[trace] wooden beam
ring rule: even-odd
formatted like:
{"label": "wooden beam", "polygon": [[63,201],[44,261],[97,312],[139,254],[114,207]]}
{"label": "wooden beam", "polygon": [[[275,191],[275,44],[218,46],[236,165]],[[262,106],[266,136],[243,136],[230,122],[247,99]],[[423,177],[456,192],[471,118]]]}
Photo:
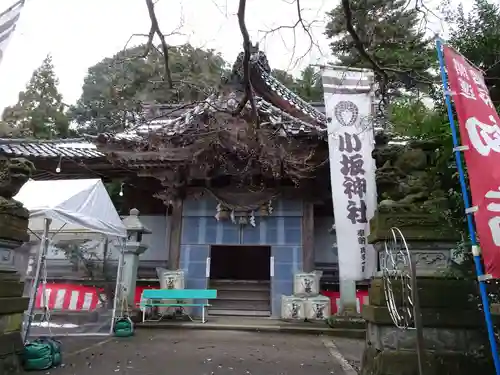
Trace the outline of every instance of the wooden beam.
{"label": "wooden beam", "polygon": [[182,219],[183,201],[180,199],[175,199],[172,203],[172,213],[170,217],[169,232],[169,249],[168,268],[171,270],[178,270],[180,266],[181,237],[182,233]]}
{"label": "wooden beam", "polygon": [[302,240],[303,262],[303,272],[310,272],[314,271],[314,204],[308,201],[304,201],[303,206],[302,229]]}

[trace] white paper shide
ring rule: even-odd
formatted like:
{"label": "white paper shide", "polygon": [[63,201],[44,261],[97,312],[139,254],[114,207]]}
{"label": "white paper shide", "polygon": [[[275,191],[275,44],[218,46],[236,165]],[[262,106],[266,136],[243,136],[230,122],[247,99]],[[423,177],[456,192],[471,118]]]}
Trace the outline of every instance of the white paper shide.
{"label": "white paper shide", "polygon": [[375,271],[376,258],[373,246],[367,244],[367,236],[369,232],[369,220],[373,217],[376,205],[375,162],[371,155],[374,147],[372,114],[373,92],[373,72],[366,70],[355,70],[351,71],[346,68],[328,67],[323,70],[323,81],[326,112],[328,119],[328,135],[331,184],[337,239],[340,279],[359,280],[371,277]]}

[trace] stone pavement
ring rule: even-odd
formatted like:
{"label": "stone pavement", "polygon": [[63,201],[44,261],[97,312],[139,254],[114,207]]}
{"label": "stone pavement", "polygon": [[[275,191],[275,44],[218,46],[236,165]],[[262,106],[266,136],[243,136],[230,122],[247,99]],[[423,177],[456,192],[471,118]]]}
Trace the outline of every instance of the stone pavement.
{"label": "stone pavement", "polygon": [[337,361],[342,362],[345,360],[352,369],[357,372],[360,372],[361,366],[361,362],[364,349],[365,345],[365,339],[358,339],[335,337],[337,338],[325,338],[324,341],[325,345],[329,348],[333,356],[341,356],[341,359],[337,358]]}
{"label": "stone pavement", "polygon": [[302,321],[285,321],[276,319],[249,317],[224,317],[210,316],[207,322],[202,325],[199,320],[193,321],[165,320],[141,323],[137,325],[138,329],[148,328],[153,329],[167,328],[184,329],[193,329],[200,330],[204,329],[213,330],[257,331],[262,332],[297,333],[305,333],[362,339],[366,338],[365,320],[355,319],[338,318],[334,324],[334,328],[329,327],[324,321],[300,322]]}
{"label": "stone pavement", "polygon": [[[358,347],[347,339],[338,339],[324,336],[292,334],[280,334],[236,331],[186,330],[138,330],[133,338],[62,338],[65,358],[63,367],[47,371],[52,375],[103,375],[107,374],[140,375],[220,375],[224,374],[287,375],[354,375],[355,373],[340,353],[347,354],[356,359],[361,355]],[[350,351],[357,353],[346,353]]]}

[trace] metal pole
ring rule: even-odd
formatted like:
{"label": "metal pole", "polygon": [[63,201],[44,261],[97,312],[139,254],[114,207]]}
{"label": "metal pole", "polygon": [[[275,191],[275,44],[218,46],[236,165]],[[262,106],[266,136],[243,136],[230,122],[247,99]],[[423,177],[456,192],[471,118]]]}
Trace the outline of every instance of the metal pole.
{"label": "metal pole", "polygon": [[347,70],[351,71],[362,72],[372,72],[372,70],[367,68],[345,67],[347,66],[336,65],[312,64],[311,65],[311,66],[320,68],[321,69],[329,68],[336,70],[347,71]]}
{"label": "metal pole", "polygon": [[12,5],[4,11],[3,10],[0,14],[0,17],[2,17],[13,10],[15,8],[19,6],[20,7],[24,6],[25,0],[19,0],[19,1]]}
{"label": "metal pole", "polygon": [[478,277],[480,293],[481,297],[491,350],[496,372],[496,375],[500,375],[500,361],[496,342],[488,297],[485,282],[482,278],[484,274],[483,268],[480,256],[480,251],[475,232],[472,213],[467,212],[470,207],[469,199],[461,157],[460,151],[458,149],[459,145],[458,135],[453,116],[452,106],[448,90],[448,85],[442,50],[442,43],[440,39],[436,39],[436,45],[437,53],[440,65],[440,69],[448,115],[455,151],[454,151],[456,162],[464,204],[466,211],[466,217],[472,246],[472,250],[476,271]]}
{"label": "metal pole", "polygon": [[[25,316],[24,323],[23,332],[24,330],[23,338],[23,342],[26,343],[28,338],[29,332],[33,317],[33,312],[35,307],[35,303],[37,295],[38,287],[40,283],[40,276],[42,268],[45,266],[45,260],[48,248],[49,242],[49,230],[52,219],[48,218],[44,218],[44,229],[40,245],[40,249],[38,254],[36,270],[33,280],[33,284],[30,293],[30,298],[29,302],[28,309]],[[46,296],[42,296],[43,298]]]}
{"label": "metal pole", "polygon": [[[110,334],[114,334],[114,327],[116,316],[116,312],[118,304],[118,300],[120,299],[120,303],[123,296],[122,280],[121,280],[123,272],[122,267],[123,269],[124,259],[125,242],[124,239],[120,238],[120,249],[118,261],[118,265],[116,277],[115,289],[115,293],[113,302],[112,321],[111,320]],[[105,241],[109,241],[107,237]]]}
{"label": "metal pole", "polygon": [[411,274],[411,293],[413,305],[414,323],[415,328],[416,332],[416,344],[419,374],[420,375],[424,375],[424,370],[423,366],[424,362],[425,354],[423,327],[420,307],[418,291],[418,285],[416,273],[416,265],[410,254],[409,262],[410,260]]}

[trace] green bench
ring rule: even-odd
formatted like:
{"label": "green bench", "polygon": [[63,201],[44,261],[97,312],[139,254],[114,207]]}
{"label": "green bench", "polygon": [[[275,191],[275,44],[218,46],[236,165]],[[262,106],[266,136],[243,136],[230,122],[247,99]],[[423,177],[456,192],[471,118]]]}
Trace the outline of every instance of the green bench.
{"label": "green bench", "polygon": [[[191,316],[185,312],[184,307],[202,307],[202,323],[205,323],[205,308],[210,305],[207,300],[216,299],[217,297],[217,290],[211,289],[145,289],[142,294],[139,306],[143,313],[143,322],[145,321],[146,315],[146,308],[151,307],[181,307],[184,314],[188,316],[192,320]],[[158,300],[206,300],[206,303],[170,303],[154,302]]]}

